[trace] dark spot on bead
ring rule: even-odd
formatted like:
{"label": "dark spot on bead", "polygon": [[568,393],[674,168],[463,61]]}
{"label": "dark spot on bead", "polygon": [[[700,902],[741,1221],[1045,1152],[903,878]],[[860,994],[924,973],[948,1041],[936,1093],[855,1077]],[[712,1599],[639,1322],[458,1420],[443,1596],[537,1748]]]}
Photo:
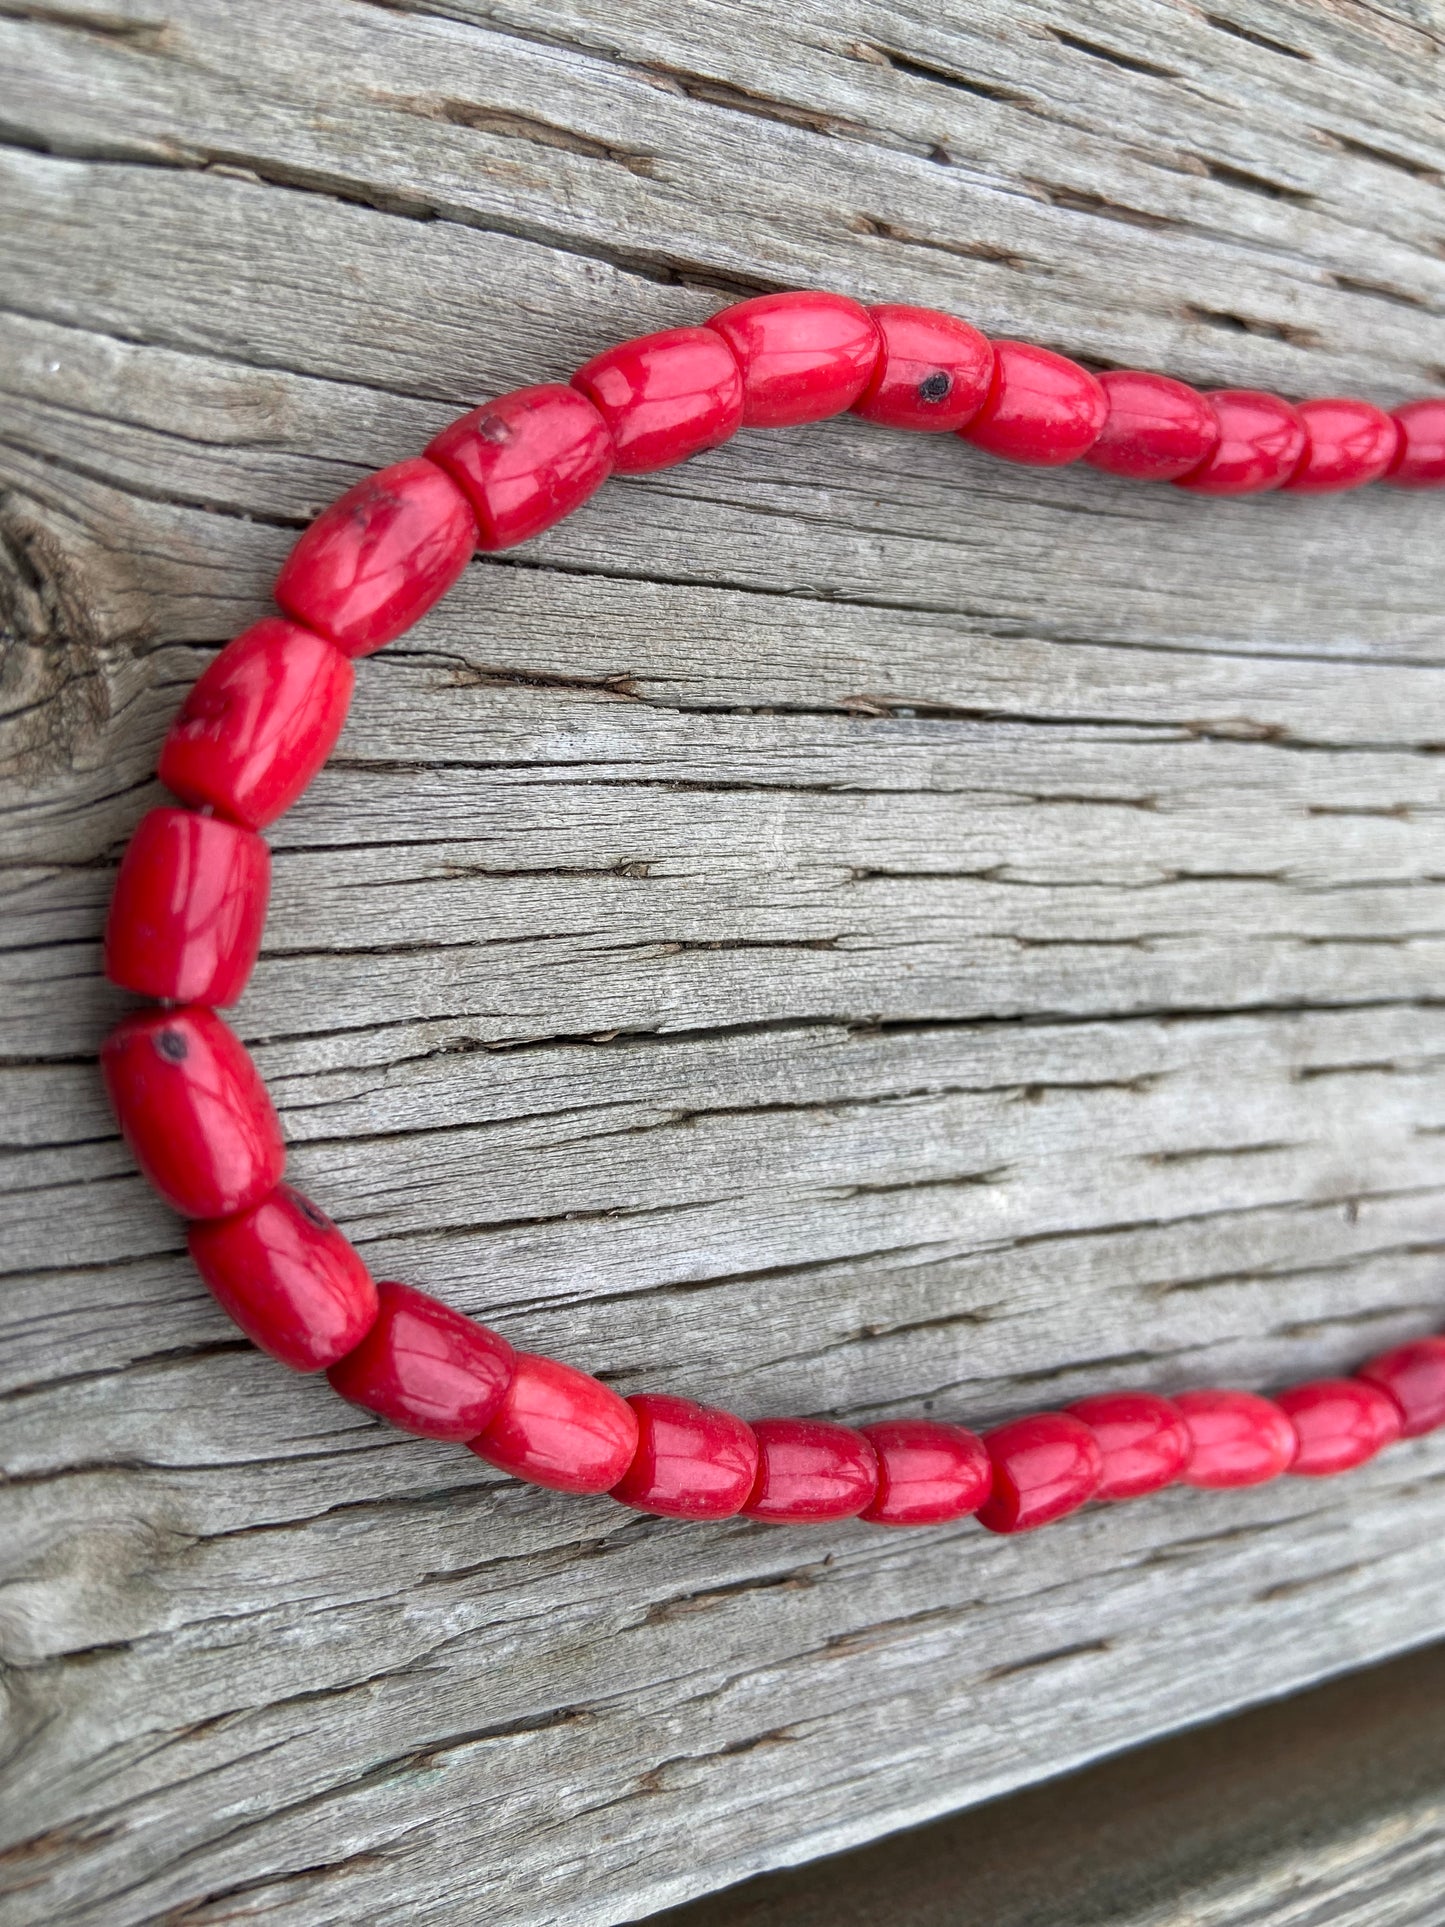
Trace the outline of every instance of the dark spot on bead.
{"label": "dark spot on bead", "polygon": [[341,498],[348,506],[350,520],[359,530],[368,527],[374,517],[385,513],[400,511],[406,507],[406,497],[401,491],[371,476],[360,484],[346,497]]}
{"label": "dark spot on bead", "polygon": [[327,1231],[332,1228],[332,1221],[308,1198],[296,1193],[293,1200],[301,1216],[314,1227],[320,1230]]}
{"label": "dark spot on bead", "polygon": [[951,375],[943,370],[938,370],[926,376],[918,385],[917,392],[919,400],[925,403],[935,403],[944,400],[950,392],[953,384]]}
{"label": "dark spot on bead", "polygon": [[476,431],[479,437],[494,444],[503,444],[511,440],[514,432],[511,425],[501,416],[493,414],[484,414],[479,419],[476,426]]}
{"label": "dark spot on bead", "polygon": [[169,1062],[176,1063],[184,1061],[188,1055],[188,1044],[184,1034],[177,1030],[163,1029],[156,1032],[154,1036],[154,1046],[158,1053]]}

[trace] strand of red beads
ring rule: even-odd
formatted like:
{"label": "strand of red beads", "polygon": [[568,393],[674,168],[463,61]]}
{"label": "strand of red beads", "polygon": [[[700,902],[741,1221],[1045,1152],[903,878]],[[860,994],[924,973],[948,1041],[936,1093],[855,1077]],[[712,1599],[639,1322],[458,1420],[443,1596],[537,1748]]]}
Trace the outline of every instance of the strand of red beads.
{"label": "strand of red beads", "polygon": [[297,1371],[324,1371],[341,1396],[414,1434],[455,1441],[516,1476],[561,1491],[607,1494],[640,1511],[678,1517],[925,1524],[971,1515],[998,1534],[1040,1526],[1090,1501],[1135,1498],[1176,1482],[1219,1488],[1346,1471],[1394,1440],[1445,1425],[1445,1336],[1425,1336],[1368,1361],[1354,1376],[1299,1384],[1269,1399],[1241,1390],[1112,1393],[1006,1423],[980,1437],[956,1424],[905,1418],[857,1428],[812,1418],[743,1419],[664,1393],[623,1398],[595,1378],[553,1359],[514,1351],[503,1337],[406,1284],[374,1281],[359,1254],[316,1205],[282,1182],[286,1155],[278,1119],[248,1052],[216,1012],[240,996],[260,945],[270,876],[263,830],[298,798],[337,740],[352,690],[352,662],[401,635],[445,593],[474,553],[520,544],[578,508],[609,475],[657,471],[725,441],[742,428],[799,424],[847,411],[887,427],[954,434],[1005,460],[1052,465],[1074,462],[1207,495],[1339,491],[1381,480],[1402,489],[1445,486],[1445,397],[1415,401],[1390,415],[1364,401],[1328,397],[1296,406],[1260,391],[1200,391],[1151,372],[1094,373],[1049,349],[986,336],[946,313],[787,292],[738,303],[707,322],[632,339],[595,356],[565,384],[527,387],[489,402],[446,427],[424,451],[353,486],[298,540],[275,585],[279,610],[226,645],[191,690],[161,752],[158,775],[184,807],[157,808],[142,820],[120,865],[104,946],[110,980],[164,1006],[124,1018],[102,1048],[102,1072],[125,1137],[151,1185],[186,1219],[193,1261],[225,1310],[257,1344]]}

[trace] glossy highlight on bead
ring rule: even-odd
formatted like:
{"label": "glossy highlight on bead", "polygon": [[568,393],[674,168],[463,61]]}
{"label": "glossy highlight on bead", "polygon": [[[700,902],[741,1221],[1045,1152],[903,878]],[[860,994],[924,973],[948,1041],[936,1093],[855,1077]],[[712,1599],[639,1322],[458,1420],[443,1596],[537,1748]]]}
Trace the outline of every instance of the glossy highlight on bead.
{"label": "glossy highlight on bead", "polygon": [[413,457],[364,479],[338,499],[303,534],[283,566],[275,587],[276,601],[289,616],[325,636],[351,657],[372,653],[410,628],[457,580],[476,546],[477,523],[466,497],[451,478],[433,462]]}
{"label": "glossy highlight on bead", "polygon": [[497,1411],[513,1376],[515,1353],[503,1337],[421,1291],[391,1280],[377,1284],[378,1314],[359,1344],[327,1371],[331,1386],[346,1400],[372,1412],[401,1429],[426,1437],[463,1443],[475,1436]]}
{"label": "glossy highlight on bead", "polygon": [[665,1394],[639,1394],[627,1400],[638,1421],[638,1442],[629,1467],[610,1491],[614,1499],[635,1509],[674,1518],[723,1519],[738,1513],[749,1498],[758,1472],[759,1447],[751,1428],[733,1414]]}
{"label": "glossy highlight on bead", "polygon": [[1307,432],[1304,452],[1283,488],[1289,492],[1314,494],[1338,492],[1369,485],[1387,472],[1397,452],[1400,436],[1399,425],[1385,413],[1366,402],[1342,398],[1326,398],[1300,403],[1295,411]]}
{"label": "glossy highlight on bead", "polygon": [[860,1516],[871,1524],[904,1526],[941,1523],[967,1516],[986,1501],[992,1488],[993,1466],[982,1438],[960,1426],[926,1419],[896,1419],[859,1428],[877,1456],[877,1494]]}
{"label": "glossy highlight on bead", "polygon": [[726,342],[742,375],[742,426],[768,428],[812,422],[843,412],[855,403],[871,378],[880,350],[879,327],[869,311],[847,297],[811,292],[770,294],[746,300],[711,317],[706,325]]}
{"label": "glossy highlight on bead", "polygon": [[236,1002],[244,991],[260,947],[269,892],[270,860],[267,844],[256,833],[221,819],[178,808],[159,808],[141,819],[119,867],[104,938],[104,967],[110,982],[155,999],[226,1007]]}
{"label": "glossy highlight on bead", "polygon": [[936,311],[899,305],[880,305],[869,309],[882,341],[872,376],[852,407],[852,413],[879,426],[923,432],[958,432],[977,414],[988,394],[994,370],[994,349],[985,336],[967,323]]}
{"label": "glossy highlight on bead", "polygon": [[1220,438],[1220,422],[1204,395],[1169,377],[1138,371],[1107,371],[1098,378],[1108,404],[1102,430],[1082,458],[1093,467],[1127,479],[1157,482],[1172,481],[1193,471],[1212,454]]}
{"label": "glossy highlight on bead", "polygon": [[379,1308],[378,1291],[363,1260],[329,1218],[303,1194],[283,1184],[245,1212],[189,1226],[188,1243],[193,1263],[221,1306],[254,1343],[293,1369],[306,1373],[326,1369],[355,1348],[376,1320]]}
{"label": "glossy highlight on bead", "polygon": [[539,1486],[576,1494],[598,1494],[608,1492],[624,1476],[638,1447],[639,1418],[627,1401],[590,1375],[545,1356],[518,1352],[510,1385],[486,1427],[469,1441],[470,1450],[490,1464]]}
{"label": "glossy highlight on bead", "polygon": [[1275,1402],[1293,1425],[1298,1445],[1287,1469],[1295,1476],[1323,1477],[1338,1474],[1368,1461],[1401,1436],[1403,1420],[1400,1409],[1385,1391],[1364,1379],[1326,1379],[1301,1384],[1276,1394]]}
{"label": "glossy highlight on bead", "polygon": [[550,384],[512,391],[454,421],[426,447],[425,455],[448,473],[467,495],[476,518],[479,549],[490,552],[515,546],[554,525],[589,499],[613,469],[613,442],[606,423],[588,398],[575,387]]}
{"label": "glossy highlight on bead", "polygon": [[1297,468],[1306,446],[1306,428],[1294,409],[1280,398],[1260,391],[1217,390],[1206,396],[1219,424],[1219,438],[1212,453],[1197,468],[1175,480],[1173,486],[1200,494],[1223,496],[1255,494],[1281,488]]}
{"label": "glossy highlight on bead", "polygon": [[1398,432],[1398,445],[1385,479],[1392,487],[1422,489],[1445,486],[1445,397],[1434,397],[1410,402],[1395,410],[1393,416]]}
{"label": "glossy highlight on bead", "polygon": [[346,717],[354,682],[352,662],[332,642],[299,624],[268,617],[229,642],[193,684],[163,745],[157,769],[160,781],[187,805],[209,808],[246,828],[261,829],[276,819],[296,801],[333,749]]}
{"label": "glossy highlight on bead", "polygon": [[1193,1441],[1183,1416],[1169,1400],[1145,1392],[1121,1392],[1099,1395],[1075,1402],[1067,1410],[1090,1427],[1099,1443],[1102,1459],[1100,1480],[1093,1496],[1103,1502],[1143,1497],[1170,1484],[1179,1477],[1190,1457]]}
{"label": "glossy highlight on bead", "polygon": [[979,1523],[993,1533],[1004,1535],[1031,1530],[1059,1519],[1078,1509],[1095,1495],[1102,1477],[1103,1461],[1099,1441],[1086,1422],[1069,1413],[1041,1413],[1011,1421],[983,1435],[992,1465],[992,1483],[989,1497],[978,1511]]}
{"label": "glossy highlight on bead", "polygon": [[671,466],[731,439],[742,423],[742,377],[735,359],[718,334],[709,328],[678,328],[640,337],[600,353],[576,372],[571,382],[596,408],[610,432],[615,470],[623,474],[645,473]]}
{"label": "glossy highlight on bead", "polygon": [[1191,1437],[1191,1453],[1181,1475],[1185,1483],[1202,1488],[1219,1489],[1248,1486],[1272,1480],[1288,1470],[1296,1455],[1299,1443],[1288,1416],[1273,1401],[1248,1392],[1229,1389],[1206,1389],[1180,1393],[1173,1402],[1185,1418]]}
{"label": "glossy highlight on bead", "polygon": [[1429,1336],[1401,1344],[1369,1360],[1356,1375],[1386,1391],[1402,1414],[1402,1437],[1411,1438],[1427,1435],[1445,1425],[1445,1337]]}
{"label": "glossy highlight on bead", "polygon": [[1097,440],[1104,427],[1108,405],[1102,384],[1084,367],[1052,351],[1023,342],[1002,339],[994,342],[995,366],[989,393],[980,411],[960,433],[963,439],[988,452],[1013,462],[1045,466],[1065,465],[1081,459]]}
{"label": "glossy highlight on bead", "polygon": [[746,1516],[774,1524],[822,1523],[857,1516],[873,1502],[877,1491],[878,1459],[871,1442],[861,1433],[822,1419],[762,1419],[752,1425],[760,1453],[756,1482],[742,1511]]}
{"label": "glossy highlight on bead", "polygon": [[242,1211],[271,1191],[284,1175],[285,1149],[278,1120],[265,1087],[245,1047],[219,1016],[203,1006],[147,1011],[121,1020],[99,1053],[102,1075],[122,1133],[151,1186],[183,1217],[214,1220]]}

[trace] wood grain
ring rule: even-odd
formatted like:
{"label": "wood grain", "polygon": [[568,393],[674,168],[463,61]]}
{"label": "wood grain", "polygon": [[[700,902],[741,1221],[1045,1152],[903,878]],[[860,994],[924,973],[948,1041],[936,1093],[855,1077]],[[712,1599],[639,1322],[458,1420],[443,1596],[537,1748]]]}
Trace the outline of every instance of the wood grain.
{"label": "wood grain", "polygon": [[[6,1122],[0,1365],[4,1922],[614,1922],[923,1819],[1441,1634],[1445,1446],[1418,1441],[1347,1480],[1088,1512],[1038,1541],[673,1526],[511,1485],[465,1454],[388,1434],[240,1343],[186,1268],[176,1225],[135,1178],[98,1095],[92,1053],[123,1000],[99,980],[97,939],[116,854],[156,792],[149,771],[176,701],[215,645],[257,614],[294,531],[332,495],[489,391],[566,372],[611,338],[701,317],[735,293],[805,283],[938,304],[1091,360],[1161,366],[1201,382],[1401,398],[1444,382],[1438,12],[1274,4],[1023,7],[561,5],[4,0],[0,301],[0,768],[0,1098]],[[754,1413],[940,1411],[979,1422],[1116,1383],[1270,1382],[1332,1369],[1441,1320],[1445,859],[1437,504],[1403,495],[1207,504],[841,422],[739,440],[675,472],[614,484],[566,526],[513,555],[477,560],[443,609],[370,663],[334,762],[277,830],[270,942],[237,1019],[281,1103],[297,1179],[339,1215],[379,1272],[407,1277],[630,1390],[662,1383]]]}
{"label": "wood grain", "polygon": [[1085,1771],[814,1866],[759,1878],[724,1894],[650,1917],[650,1927],[951,1927],[963,1919],[987,1920],[989,1927],[1257,1927],[1261,1921],[1325,1922],[1341,1927],[1434,1927],[1445,1870],[1445,1761],[1438,1722],[1420,1717],[1445,1694],[1445,1659],[1437,1647],[1378,1666],[1288,1700],[1152,1745]]}

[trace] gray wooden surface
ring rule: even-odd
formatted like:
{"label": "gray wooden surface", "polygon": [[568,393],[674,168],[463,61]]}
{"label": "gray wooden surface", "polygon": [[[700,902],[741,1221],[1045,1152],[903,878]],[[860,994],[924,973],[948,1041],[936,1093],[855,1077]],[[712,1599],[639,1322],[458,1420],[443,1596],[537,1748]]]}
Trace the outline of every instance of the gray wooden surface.
{"label": "gray wooden surface", "polygon": [[[631,1],[381,6],[350,0],[9,0],[0,9],[5,663],[3,1440],[4,1922],[612,1922],[919,1819],[1445,1632],[1445,1440],[1407,1446],[1350,1479],[1088,1512],[1037,1540],[670,1525],[504,1483],[467,1454],[390,1435],[237,1342],[113,1138],[90,1060],[120,1000],[98,980],[96,939],[115,855],[156,792],[147,773],[177,699],[213,646],[256,615],[296,527],[354,477],[411,450],[462,405],[749,290],[804,284],[938,304],[1082,355],[1296,394],[1351,387],[1388,403],[1445,383],[1440,6],[1035,6]],[[661,1383],[761,1413],[932,1410],[982,1421],[1108,1384],[1272,1380],[1332,1368],[1442,1319],[1445,877],[1439,502],[1402,496],[1207,504],[841,423],[739,441],[661,477],[618,484],[532,548],[473,566],[444,609],[369,664],[336,761],[279,827],[270,944],[237,1020],[282,1103],[295,1174],[360,1240],[370,1261],[632,1390]]]}
{"label": "gray wooden surface", "polygon": [[1146,1747],[1017,1794],[802,1868],[758,1877],[724,1893],[649,1917],[649,1927],[1044,1927],[1412,1927],[1439,1927],[1445,1863],[1445,1649],[1435,1646]]}

